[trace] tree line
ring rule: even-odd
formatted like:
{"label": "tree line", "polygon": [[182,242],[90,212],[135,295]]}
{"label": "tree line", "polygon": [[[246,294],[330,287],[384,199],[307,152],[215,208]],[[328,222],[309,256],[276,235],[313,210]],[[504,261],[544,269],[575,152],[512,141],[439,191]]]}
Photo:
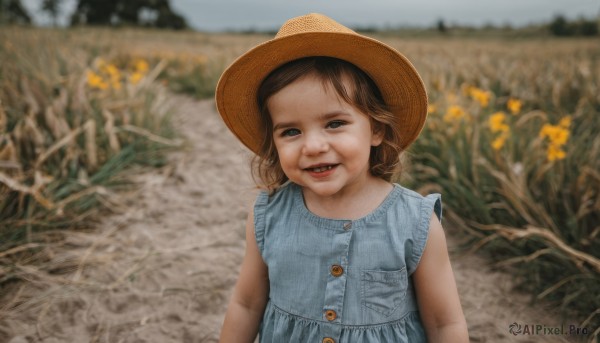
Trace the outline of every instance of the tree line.
{"label": "tree line", "polygon": [[[178,29],[184,29],[188,26],[184,17],[174,12],[170,5],[169,0],[78,0],[74,11],[69,15],[69,22],[71,26],[79,25],[132,26],[139,26]],[[22,4],[20,0],[0,0],[0,23],[15,24],[30,24],[32,20],[30,15]],[[55,25],[58,17],[62,15],[63,0],[41,0],[40,9],[50,15]]]}
{"label": "tree line", "polygon": [[[558,36],[596,36],[600,33],[599,25],[600,27],[600,16],[596,19],[587,19],[582,17],[572,21],[567,20],[563,15],[556,15],[551,22],[541,25],[540,27],[551,35]],[[443,19],[438,19],[435,29],[441,33],[445,34],[457,27],[448,26]],[[497,29],[499,28],[492,25],[491,23],[483,27],[485,29]],[[508,24],[500,28],[501,29],[514,30]],[[468,29],[474,30],[473,28],[465,27]],[[531,25],[536,27],[539,25]]]}
{"label": "tree line", "polygon": [[565,17],[561,16],[556,16],[553,21],[549,25],[549,29],[552,34],[556,36],[595,36],[599,34],[598,21],[594,20],[580,19],[576,21],[568,21]]}

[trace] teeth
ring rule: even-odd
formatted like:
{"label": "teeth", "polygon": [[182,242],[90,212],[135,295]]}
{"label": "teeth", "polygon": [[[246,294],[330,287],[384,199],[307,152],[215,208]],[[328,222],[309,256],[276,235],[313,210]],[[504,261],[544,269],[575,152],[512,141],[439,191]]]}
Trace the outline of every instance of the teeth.
{"label": "teeth", "polygon": [[312,170],[316,172],[320,172],[331,169],[333,166],[330,165],[328,166],[313,168]]}

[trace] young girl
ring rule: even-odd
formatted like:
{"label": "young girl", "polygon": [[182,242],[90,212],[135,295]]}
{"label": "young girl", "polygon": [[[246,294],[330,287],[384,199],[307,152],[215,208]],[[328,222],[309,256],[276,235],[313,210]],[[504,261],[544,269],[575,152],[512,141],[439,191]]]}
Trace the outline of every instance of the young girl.
{"label": "young girl", "polygon": [[441,202],[439,193],[424,197],[389,181],[399,170],[399,155],[420,134],[427,112],[427,98],[423,84],[415,69],[404,56],[381,42],[357,34],[323,15],[312,14],[288,20],[275,38],[254,48],[236,60],[223,74],[217,87],[216,99],[218,109],[228,127],[247,147],[257,154],[257,170],[265,190],[259,194],[249,215],[246,230],[247,250],[222,329],[221,342],[253,342],[258,332],[261,342],[372,342],[468,342],[468,334],[448,256],[444,233],[441,224]]}

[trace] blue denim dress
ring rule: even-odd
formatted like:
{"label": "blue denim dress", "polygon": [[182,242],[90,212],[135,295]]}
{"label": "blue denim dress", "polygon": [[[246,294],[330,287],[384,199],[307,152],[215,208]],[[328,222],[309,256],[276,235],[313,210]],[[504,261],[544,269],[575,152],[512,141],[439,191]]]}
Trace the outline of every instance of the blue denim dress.
{"label": "blue denim dress", "polygon": [[380,205],[368,215],[356,220],[329,219],[317,216],[306,208],[300,186],[289,181],[269,197],[265,190],[258,195],[254,209],[256,240],[263,259],[268,267],[270,292],[259,333],[261,343],[304,342],[343,343],[376,342],[427,342],[420,318],[411,276],[420,261],[427,239],[430,219],[433,210],[441,219],[441,198],[438,193],[424,197],[397,184]]}

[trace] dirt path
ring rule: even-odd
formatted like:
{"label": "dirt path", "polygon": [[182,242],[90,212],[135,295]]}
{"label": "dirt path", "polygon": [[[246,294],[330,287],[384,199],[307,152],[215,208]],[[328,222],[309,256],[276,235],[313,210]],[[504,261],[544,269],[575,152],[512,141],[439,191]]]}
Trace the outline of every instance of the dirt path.
{"label": "dirt path", "polygon": [[[95,265],[69,277],[73,284],[58,286],[39,295],[45,299],[42,306],[31,308],[10,318],[0,318],[0,330],[13,335],[7,342],[216,342],[228,298],[236,279],[244,249],[244,224],[249,204],[256,193],[248,173],[249,155],[223,125],[211,101],[197,102],[188,98],[178,96],[173,99],[181,106],[175,122],[190,142],[186,150],[172,154],[173,163],[159,172],[143,173],[136,177],[142,188],[127,197],[128,209],[103,221],[103,225],[96,233],[73,235],[72,240],[92,242],[71,253]],[[472,342],[567,342],[550,336],[512,336],[507,329],[510,323],[556,325],[555,321],[528,307],[528,297],[510,292],[511,276],[491,272],[482,259],[474,255],[452,260]],[[449,233],[450,249],[456,244]]]}

